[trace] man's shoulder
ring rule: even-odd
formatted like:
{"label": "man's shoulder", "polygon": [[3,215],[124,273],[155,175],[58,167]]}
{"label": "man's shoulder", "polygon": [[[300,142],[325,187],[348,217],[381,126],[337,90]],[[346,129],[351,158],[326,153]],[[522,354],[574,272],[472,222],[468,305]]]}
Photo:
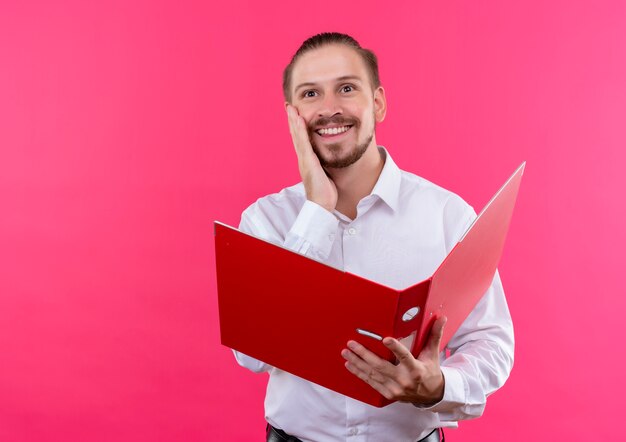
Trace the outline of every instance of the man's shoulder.
{"label": "man's shoulder", "polygon": [[446,253],[450,251],[475,218],[476,214],[473,207],[457,194],[447,189],[413,173],[402,171],[401,191],[403,206],[401,213],[405,213],[415,219],[429,220],[431,226],[436,226],[445,237]]}
{"label": "man's shoulder", "polygon": [[401,170],[401,184],[400,191],[403,198],[408,200],[417,199],[424,203],[429,203],[437,206],[451,208],[456,211],[462,212],[469,211],[473,211],[473,208],[462,198],[457,194],[429,180],[409,171]]}

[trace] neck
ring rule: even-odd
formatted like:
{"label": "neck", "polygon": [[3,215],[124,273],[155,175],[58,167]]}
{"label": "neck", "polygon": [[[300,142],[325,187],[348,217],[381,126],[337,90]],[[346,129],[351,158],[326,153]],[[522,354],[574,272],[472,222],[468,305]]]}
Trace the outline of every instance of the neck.
{"label": "neck", "polygon": [[356,218],[357,212],[357,206],[360,200],[371,193],[379,177],[384,165],[384,161],[379,152],[377,146],[375,139],[373,139],[363,156],[355,163],[345,168],[335,169],[330,168],[326,170],[337,187],[338,195],[336,210],[352,219]]}

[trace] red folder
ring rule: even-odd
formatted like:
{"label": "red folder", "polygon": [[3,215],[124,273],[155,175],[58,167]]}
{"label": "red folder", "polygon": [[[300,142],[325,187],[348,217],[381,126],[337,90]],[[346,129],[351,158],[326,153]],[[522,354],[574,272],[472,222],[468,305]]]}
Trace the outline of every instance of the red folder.
{"label": "red folder", "polygon": [[215,221],[215,236],[220,327],[222,344],[297,376],[373,406],[382,407],[392,402],[346,370],[340,353],[350,339],[356,340],[383,358],[392,361],[396,358],[380,341],[381,337],[392,336],[403,340],[414,355],[418,355],[437,316],[444,315],[448,318],[442,342],[444,347],[491,284],[503,247],[525,165],[524,162],[493,197],[431,277],[404,290],[397,290],[329,266]]}

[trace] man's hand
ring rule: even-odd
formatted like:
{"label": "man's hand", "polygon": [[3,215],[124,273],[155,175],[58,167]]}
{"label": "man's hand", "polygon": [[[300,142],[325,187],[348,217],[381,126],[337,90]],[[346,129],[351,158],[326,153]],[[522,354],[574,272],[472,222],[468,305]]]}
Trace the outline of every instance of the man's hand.
{"label": "man's hand", "polygon": [[296,107],[286,104],[290,131],[298,159],[298,164],[301,177],[305,188],[307,199],[311,200],[331,212],[336,208],[338,196],[337,189],[334,183],[327,175],[322,167],[318,158],[313,149],[309,139],[305,121],[298,113]]}
{"label": "man's hand", "polygon": [[344,349],[341,354],[348,361],[344,364],[348,370],[367,383],[388,399],[409,402],[419,405],[432,405],[438,402],[443,398],[444,390],[444,379],[439,364],[439,348],[443,333],[443,328],[447,319],[441,316],[433,324],[427,343],[416,360],[408,349],[395,339],[386,336],[382,343],[394,353],[398,361],[397,366],[379,357],[355,341],[348,341],[348,349]]}

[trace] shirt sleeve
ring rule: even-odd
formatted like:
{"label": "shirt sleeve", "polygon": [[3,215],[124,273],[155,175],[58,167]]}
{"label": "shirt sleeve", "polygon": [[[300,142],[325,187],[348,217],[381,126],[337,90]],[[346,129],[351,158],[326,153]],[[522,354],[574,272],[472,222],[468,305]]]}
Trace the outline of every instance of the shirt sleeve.
{"label": "shirt sleeve", "polygon": [[[314,202],[306,200],[291,227],[287,230],[286,223],[286,214],[273,205],[271,201],[262,199],[258,201],[243,212],[239,226],[239,230],[284,247],[303,255],[324,262],[330,254],[334,240],[334,235],[338,228],[339,220],[331,213]],[[271,370],[271,366],[237,351],[233,350],[237,362],[242,366],[254,372],[265,372]]]}
{"label": "shirt sleeve", "polygon": [[295,222],[288,233],[284,242],[284,246],[297,253],[325,262],[330,254],[339,222],[336,216],[314,202],[307,200],[298,215]]}
{"label": "shirt sleeve", "polygon": [[443,361],[441,367],[445,380],[445,388],[443,400],[428,409],[438,413],[441,421],[455,421],[480,417],[484,410],[488,396],[502,386],[508,377],[512,368],[514,351],[514,339],[512,322],[498,273],[496,273],[493,283],[480,301],[449,342],[450,357]]}
{"label": "shirt sleeve", "polygon": [[[437,412],[441,421],[455,421],[480,417],[484,410],[488,396],[502,386],[508,377],[513,366],[514,350],[514,336],[512,322],[498,270],[496,271],[492,284],[449,342],[447,347],[451,355],[440,364],[445,380],[444,398],[438,403],[425,409]],[[466,211],[465,222],[457,235],[459,238],[477,215],[470,206]]]}

